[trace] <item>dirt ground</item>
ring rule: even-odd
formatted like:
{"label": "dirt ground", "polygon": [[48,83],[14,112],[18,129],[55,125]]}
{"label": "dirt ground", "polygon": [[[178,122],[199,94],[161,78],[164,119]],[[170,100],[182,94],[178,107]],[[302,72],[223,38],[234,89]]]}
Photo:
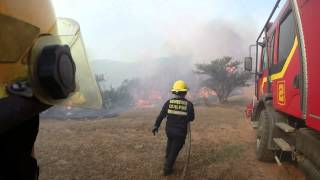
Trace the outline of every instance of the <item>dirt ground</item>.
{"label": "dirt ground", "polygon": [[[78,121],[70,120],[65,121],[47,120],[41,121],[40,130],[35,150],[40,164],[40,180],[67,180],[71,179],[92,180],[127,179],[149,180],[154,179],[180,179],[186,159],[186,149],[181,152],[175,166],[174,173],[171,177],[163,177],[162,172],[166,139],[164,129],[164,121],[157,137],[150,132],[160,108],[134,110],[121,114],[116,118]],[[186,179],[246,179],[271,180],[282,179],[287,180],[304,179],[304,177],[294,164],[285,164],[280,167],[273,163],[263,163],[255,160],[255,130],[252,129],[249,121],[243,117],[244,103],[241,98],[232,98],[230,103],[223,105],[195,106],[196,118],[192,125],[192,145],[189,169]]]}

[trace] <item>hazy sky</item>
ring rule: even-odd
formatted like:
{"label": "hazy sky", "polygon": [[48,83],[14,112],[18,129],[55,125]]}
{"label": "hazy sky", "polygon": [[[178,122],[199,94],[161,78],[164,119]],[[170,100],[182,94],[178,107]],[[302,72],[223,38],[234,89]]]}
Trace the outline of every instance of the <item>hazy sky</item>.
{"label": "hazy sky", "polygon": [[[166,56],[172,53],[172,51],[192,51],[196,46],[185,46],[194,42],[193,38],[197,38],[199,43],[199,37],[206,35],[200,35],[207,26],[215,27],[215,23],[222,24],[227,21],[228,26],[241,26],[233,31],[246,29],[244,33],[251,33],[240,37],[247,39],[247,43],[254,42],[254,38],[265,22],[276,0],[52,0],[58,17],[68,17],[77,20],[80,24],[82,32],[90,59],[104,59],[124,61],[131,61],[140,60],[146,58],[156,58]],[[219,28],[214,31],[219,38],[219,33],[224,33],[223,29]],[[202,51],[196,51],[193,54],[201,56]],[[205,43],[210,44],[210,41]]]}

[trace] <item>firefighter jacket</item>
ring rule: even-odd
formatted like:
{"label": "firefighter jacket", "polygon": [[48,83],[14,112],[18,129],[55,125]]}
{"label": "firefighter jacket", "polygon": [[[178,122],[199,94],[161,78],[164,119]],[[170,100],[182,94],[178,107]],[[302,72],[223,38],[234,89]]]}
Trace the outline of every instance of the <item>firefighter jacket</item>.
{"label": "firefighter jacket", "polygon": [[178,136],[185,137],[187,133],[187,127],[189,122],[194,120],[194,111],[193,104],[189,101],[186,99],[182,97],[176,97],[169,100],[164,104],[162,109],[155,123],[155,127],[159,128],[161,123],[164,118],[167,118],[166,126],[166,130],[167,134],[169,134],[173,136]]}

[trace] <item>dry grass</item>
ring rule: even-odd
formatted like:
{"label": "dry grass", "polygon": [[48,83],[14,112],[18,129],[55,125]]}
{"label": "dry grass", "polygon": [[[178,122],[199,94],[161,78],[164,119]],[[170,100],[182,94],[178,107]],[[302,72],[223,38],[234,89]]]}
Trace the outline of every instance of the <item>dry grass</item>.
{"label": "dry grass", "polygon": [[[45,180],[49,179],[58,180],[81,179],[85,180],[126,179],[179,179],[185,162],[186,152],[182,151],[176,163],[174,175],[167,178],[161,176],[163,164],[166,138],[163,127],[155,138],[150,132],[159,109],[142,109],[125,113],[116,118],[85,121],[64,121],[48,120],[42,121],[36,147],[36,151],[41,168],[40,178]],[[248,121],[243,118],[243,100],[239,98],[234,98],[231,103],[224,105],[213,105],[209,107],[196,106],[196,119],[192,125],[192,151],[189,169],[188,179],[288,179],[303,179],[300,173],[291,165],[287,165],[283,168],[272,164],[267,164],[256,161],[254,156],[255,140],[255,132],[251,128]]]}

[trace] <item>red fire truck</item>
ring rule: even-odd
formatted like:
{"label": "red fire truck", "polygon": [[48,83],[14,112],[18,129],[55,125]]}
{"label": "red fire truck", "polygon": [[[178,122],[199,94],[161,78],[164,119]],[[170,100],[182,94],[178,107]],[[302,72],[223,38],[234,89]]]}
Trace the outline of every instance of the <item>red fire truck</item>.
{"label": "red fire truck", "polygon": [[[255,92],[256,100],[249,105],[248,111],[251,115],[251,121],[257,129],[256,146],[256,155],[258,160],[265,161],[275,161],[280,163],[289,159],[295,161],[309,179],[320,179],[320,106],[318,105],[320,101],[320,0],[287,0],[276,18],[274,16],[281,0],[278,0],[256,42],[255,73]],[[252,72],[252,58],[248,56],[245,60],[245,69]]]}

